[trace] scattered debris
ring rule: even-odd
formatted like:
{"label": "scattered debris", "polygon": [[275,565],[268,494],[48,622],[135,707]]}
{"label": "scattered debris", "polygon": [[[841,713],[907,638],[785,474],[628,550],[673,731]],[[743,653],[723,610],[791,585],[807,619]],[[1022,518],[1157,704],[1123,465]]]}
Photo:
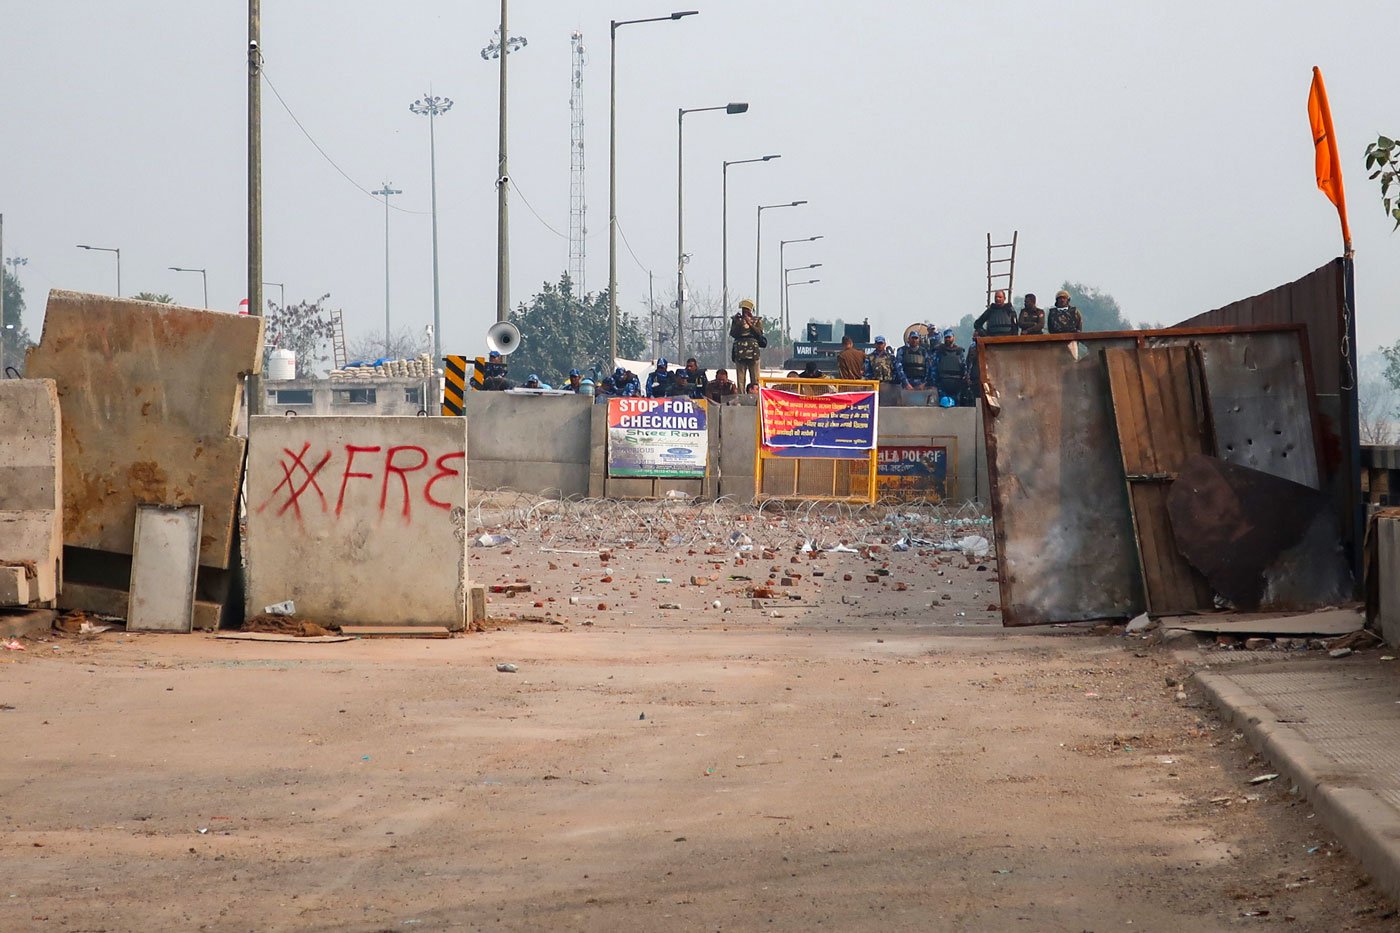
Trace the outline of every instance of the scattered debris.
{"label": "scattered debris", "polygon": [[500,662],[495,665],[496,671],[503,673],[518,673],[518,666],[512,663],[504,662]]}
{"label": "scattered debris", "polygon": [[287,600],[264,607],[264,613],[268,615],[279,616],[294,616],[296,612],[295,602],[291,600]]}
{"label": "scattered debris", "polygon": [[1280,775],[1277,773],[1266,773],[1257,776],[1249,780],[1248,783],[1252,785],[1256,785],[1266,783],[1277,779]]}

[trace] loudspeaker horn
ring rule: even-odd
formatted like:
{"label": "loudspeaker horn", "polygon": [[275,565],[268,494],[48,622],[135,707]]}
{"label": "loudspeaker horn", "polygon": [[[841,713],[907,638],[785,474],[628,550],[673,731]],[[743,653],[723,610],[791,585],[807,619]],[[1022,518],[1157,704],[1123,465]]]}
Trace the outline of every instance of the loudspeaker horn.
{"label": "loudspeaker horn", "polygon": [[503,321],[493,325],[487,330],[486,343],[488,350],[498,352],[503,356],[511,354],[519,347],[521,336],[519,329],[511,323]]}

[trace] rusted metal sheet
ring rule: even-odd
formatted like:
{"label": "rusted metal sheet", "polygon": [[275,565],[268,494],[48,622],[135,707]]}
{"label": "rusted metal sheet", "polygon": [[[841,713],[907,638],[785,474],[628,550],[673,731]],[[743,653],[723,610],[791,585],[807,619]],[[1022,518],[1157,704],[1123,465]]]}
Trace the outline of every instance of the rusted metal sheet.
{"label": "rusted metal sheet", "polygon": [[1336,516],[1325,494],[1297,483],[1208,456],[1197,455],[1187,459],[1167,499],[1176,541],[1189,561],[1205,575],[1213,589],[1242,610],[1300,610],[1335,604],[1348,598],[1353,586]]}
{"label": "rusted metal sheet", "polygon": [[1199,346],[1103,350],[1136,543],[1148,609],[1154,613],[1182,612],[1211,607],[1213,596],[1202,575],[1186,561],[1177,548],[1167,510],[1167,495],[1179,471],[1189,455],[1209,452],[1211,445]]}
{"label": "rusted metal sheet", "polygon": [[1229,463],[1249,467],[1320,490],[1317,422],[1312,408],[1314,395],[1305,363],[1307,347],[1296,327],[1274,332],[1220,335],[1195,343],[1200,349],[1200,365],[1209,389],[1210,419],[1215,441],[1214,454]]}
{"label": "rusted metal sheet", "polygon": [[[1052,621],[1074,621],[1134,614],[1145,607],[1121,462],[1114,441],[1115,428],[1102,363],[1097,354],[1090,354],[1087,341],[1029,338],[983,338],[980,364],[986,408],[984,422],[1004,624],[1029,625]],[[1123,335],[1093,342],[1094,347],[1135,347],[1133,336]]]}
{"label": "rusted metal sheet", "polygon": [[234,532],[235,508],[243,465],[244,441],[232,434],[242,392],[242,373],[261,370],[262,320],[253,317],[57,290],[50,292],[41,342],[28,353],[27,373],[56,381],[62,412],[64,545],[120,555],[132,554],[137,504],[204,506],[199,558],[200,566],[228,569]]}
{"label": "rusted metal sheet", "polygon": [[1309,364],[1318,394],[1336,395],[1342,382],[1341,345],[1344,331],[1343,308],[1343,262],[1338,258],[1295,281],[1187,319],[1175,327],[1185,329],[1226,326],[1231,327],[1298,324],[1306,326],[1309,346]]}
{"label": "rusted metal sheet", "polygon": [[[1168,330],[982,339],[980,367],[988,416],[984,419],[995,531],[1002,567],[1000,577],[1004,624],[1019,625],[1128,616],[1142,611],[1146,604],[1123,465],[1115,442],[1117,431],[1106,373],[1100,355],[1102,350],[1199,346],[1211,422],[1238,413],[1241,426],[1258,417],[1258,431],[1282,430],[1279,437],[1294,445],[1289,457],[1314,455],[1312,407],[1301,403],[1290,419],[1270,421],[1252,400],[1275,391],[1294,399],[1307,399],[1308,389],[1276,390],[1275,381],[1300,370],[1285,364],[1303,354],[1302,327],[1286,326],[1175,328]],[[1242,350],[1233,346],[1246,343],[1256,365],[1220,374]]]}

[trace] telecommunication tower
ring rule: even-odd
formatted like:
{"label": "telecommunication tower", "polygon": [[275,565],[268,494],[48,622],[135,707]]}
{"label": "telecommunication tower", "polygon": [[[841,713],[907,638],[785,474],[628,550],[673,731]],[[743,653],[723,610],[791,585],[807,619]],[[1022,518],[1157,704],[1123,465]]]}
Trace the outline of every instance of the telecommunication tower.
{"label": "telecommunication tower", "polygon": [[569,270],[576,296],[585,295],[586,237],[585,162],[583,91],[583,74],[587,59],[582,33],[576,30],[571,36],[572,58],[570,101],[571,125],[571,164],[569,232]]}

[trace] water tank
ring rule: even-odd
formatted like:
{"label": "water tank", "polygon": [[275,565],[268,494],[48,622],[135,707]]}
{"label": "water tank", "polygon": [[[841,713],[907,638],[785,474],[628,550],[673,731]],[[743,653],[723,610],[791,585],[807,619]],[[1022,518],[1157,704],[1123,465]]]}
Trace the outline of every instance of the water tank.
{"label": "water tank", "polygon": [[266,376],[267,381],[275,382],[295,380],[296,376],[296,352],[289,349],[275,349],[270,352]]}

